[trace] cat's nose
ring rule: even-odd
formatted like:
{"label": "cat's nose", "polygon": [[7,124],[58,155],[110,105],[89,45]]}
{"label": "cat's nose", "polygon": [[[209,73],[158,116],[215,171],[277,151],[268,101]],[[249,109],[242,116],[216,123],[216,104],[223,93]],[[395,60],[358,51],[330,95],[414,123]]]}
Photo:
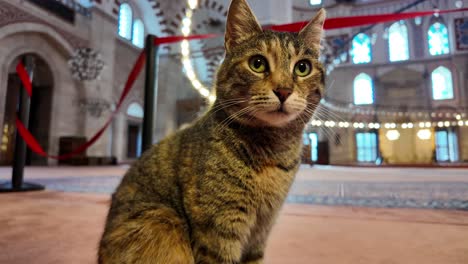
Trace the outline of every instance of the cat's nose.
{"label": "cat's nose", "polygon": [[293,92],[289,89],[282,88],[275,90],[274,93],[277,96],[281,103],[284,103],[287,99],[292,93]]}

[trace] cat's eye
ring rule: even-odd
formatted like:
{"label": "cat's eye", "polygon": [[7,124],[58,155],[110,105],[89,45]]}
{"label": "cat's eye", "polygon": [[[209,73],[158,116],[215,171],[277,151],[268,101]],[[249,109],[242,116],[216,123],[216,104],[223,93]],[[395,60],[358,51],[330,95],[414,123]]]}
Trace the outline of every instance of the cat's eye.
{"label": "cat's eye", "polygon": [[260,55],[255,55],[249,59],[249,66],[251,69],[253,71],[257,73],[263,73],[267,71],[268,71],[268,63],[265,57],[264,57]]}
{"label": "cat's eye", "polygon": [[312,68],[311,63],[307,60],[302,60],[298,62],[297,62],[294,68],[294,73],[295,75],[300,77],[304,77],[310,74],[312,70]]}

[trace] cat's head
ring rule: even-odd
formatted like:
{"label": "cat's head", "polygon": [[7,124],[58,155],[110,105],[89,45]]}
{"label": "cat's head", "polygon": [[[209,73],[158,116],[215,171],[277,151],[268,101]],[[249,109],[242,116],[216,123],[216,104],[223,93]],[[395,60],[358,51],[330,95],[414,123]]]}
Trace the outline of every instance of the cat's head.
{"label": "cat's head", "polygon": [[323,94],[324,84],[324,70],[318,60],[320,53],[320,45],[325,17],[325,12],[322,8],[301,32],[293,33],[263,31],[260,25],[245,0],[232,0],[228,14],[225,38],[226,55],[217,75],[216,86],[217,100],[215,106],[223,109],[233,119],[244,124],[255,126],[265,126],[282,127],[292,122],[307,122],[312,115]]}

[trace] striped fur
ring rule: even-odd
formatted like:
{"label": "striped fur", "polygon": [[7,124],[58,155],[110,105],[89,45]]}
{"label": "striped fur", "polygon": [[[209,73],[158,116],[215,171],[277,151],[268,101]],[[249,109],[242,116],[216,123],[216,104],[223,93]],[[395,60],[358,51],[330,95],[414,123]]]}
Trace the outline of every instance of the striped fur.
{"label": "striped fur", "polygon": [[[318,60],[318,43],[309,43],[321,37],[311,37],[308,31],[320,32],[325,14],[320,12],[309,28],[299,34],[262,31],[255,28],[257,24],[245,0],[233,0],[228,18],[226,57],[218,73],[216,83],[217,100],[212,108],[201,118],[188,127],[170,136],[151,148],[129,169],[112,198],[112,202],[99,250],[99,263],[142,263],[161,264],[262,263],[267,238],[287,194],[299,166],[304,124],[310,119],[323,91],[324,83],[324,71]],[[252,71],[247,61],[254,55],[263,55],[268,61],[270,71],[260,74]],[[293,74],[295,62],[306,59],[313,65],[312,73],[305,77],[298,77]],[[291,90],[293,94],[283,103],[284,113],[276,113],[275,109],[281,104],[273,92],[278,88]],[[244,35],[239,30],[247,32],[241,42],[231,38]],[[241,14],[241,18],[231,19],[233,14]]]}

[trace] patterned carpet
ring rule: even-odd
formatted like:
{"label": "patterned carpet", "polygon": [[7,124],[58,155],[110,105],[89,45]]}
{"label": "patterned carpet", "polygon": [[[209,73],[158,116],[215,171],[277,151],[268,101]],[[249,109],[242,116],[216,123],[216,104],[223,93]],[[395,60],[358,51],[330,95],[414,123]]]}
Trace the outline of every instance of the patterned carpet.
{"label": "patterned carpet", "polygon": [[[342,181],[338,182],[324,181],[296,180],[292,187],[289,195],[287,199],[287,203],[300,203],[324,205],[342,205],[372,207],[399,208],[424,208],[468,210],[468,182],[370,182]],[[120,176],[108,176],[88,177],[53,178],[35,179],[35,182],[46,186],[47,189],[68,192],[100,193],[107,194],[112,193],[119,183],[121,178]]]}

